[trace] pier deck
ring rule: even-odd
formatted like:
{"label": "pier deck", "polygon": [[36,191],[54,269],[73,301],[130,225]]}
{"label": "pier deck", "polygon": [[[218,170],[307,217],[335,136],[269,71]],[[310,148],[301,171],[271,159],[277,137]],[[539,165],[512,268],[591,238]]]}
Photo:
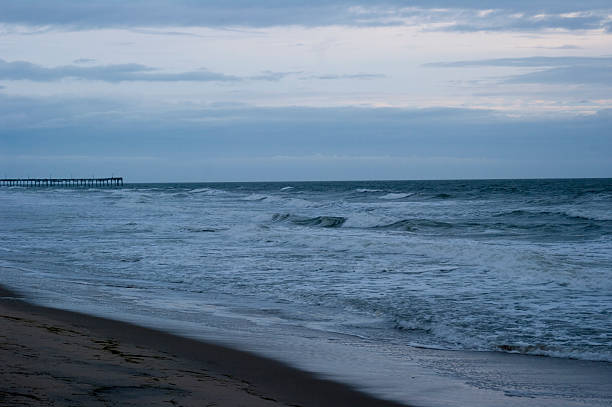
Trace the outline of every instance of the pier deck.
{"label": "pier deck", "polygon": [[38,178],[16,179],[0,179],[0,186],[11,186],[34,187],[102,187],[123,186],[123,177],[113,177],[109,178]]}

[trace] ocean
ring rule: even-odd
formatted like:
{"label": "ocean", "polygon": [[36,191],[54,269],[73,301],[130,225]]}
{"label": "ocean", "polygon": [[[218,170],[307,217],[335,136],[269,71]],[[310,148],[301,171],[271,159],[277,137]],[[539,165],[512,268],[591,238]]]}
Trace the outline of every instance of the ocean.
{"label": "ocean", "polygon": [[[567,180],[504,180],[127,184],[122,188],[81,189],[0,187],[0,283],[21,292],[38,303],[131,321],[252,350],[331,377],[342,377],[373,392],[403,400],[401,385],[413,367],[426,369],[431,353],[452,351],[534,355],[555,359],[612,362],[612,179],[575,179]],[[463,365],[453,370],[438,374],[443,377],[466,377],[471,367]],[[490,387],[491,377],[476,380],[475,387]],[[359,372],[350,366],[358,361],[372,367]],[[382,380],[391,371],[398,372],[400,380]],[[530,393],[527,385],[514,390]]]}

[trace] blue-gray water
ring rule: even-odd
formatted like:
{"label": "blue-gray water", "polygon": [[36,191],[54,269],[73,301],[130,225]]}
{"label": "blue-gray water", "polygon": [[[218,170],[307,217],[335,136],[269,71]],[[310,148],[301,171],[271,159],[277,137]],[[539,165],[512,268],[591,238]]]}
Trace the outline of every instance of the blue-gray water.
{"label": "blue-gray water", "polygon": [[117,316],[132,315],[134,319],[151,317],[187,331],[198,325],[214,326],[227,333],[256,329],[260,338],[277,336],[279,329],[297,336],[303,331],[347,335],[369,344],[369,351],[417,347],[520,353],[612,362],[612,179],[589,180],[535,180],[173,184],[132,184],[120,189],[0,188],[0,266],[5,266],[1,281],[59,306]]}

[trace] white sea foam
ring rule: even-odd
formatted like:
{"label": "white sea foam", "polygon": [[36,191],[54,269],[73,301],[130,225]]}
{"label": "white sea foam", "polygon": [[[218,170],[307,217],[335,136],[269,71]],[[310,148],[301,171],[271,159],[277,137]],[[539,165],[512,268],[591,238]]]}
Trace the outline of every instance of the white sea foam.
{"label": "white sea foam", "polygon": [[197,188],[191,190],[190,193],[194,194],[215,195],[219,195],[227,193],[227,192],[222,190],[211,188]]}
{"label": "white sea foam", "polygon": [[612,210],[609,208],[589,208],[585,210],[579,207],[574,207],[566,209],[566,215],[572,217],[578,217],[591,220],[598,221],[612,221]]}
{"label": "white sea foam", "polygon": [[267,199],[268,197],[267,195],[259,194],[251,194],[247,196],[239,199],[246,201],[261,201]]}
{"label": "white sea foam", "polygon": [[[480,184],[463,197],[461,188],[448,192],[443,184],[411,184],[391,186],[381,183],[379,188],[364,189],[358,184],[327,188],[327,184],[317,184],[315,190],[300,187],[300,198],[279,192],[278,184],[254,189],[253,185],[191,187],[85,190],[57,194],[26,189],[0,189],[3,216],[0,225],[4,262],[19,265],[26,259],[30,268],[46,270],[44,286],[40,284],[41,274],[5,276],[7,284],[38,287],[61,300],[68,286],[72,300],[112,309],[116,287],[134,286],[121,292],[124,309],[136,309],[146,315],[146,295],[177,296],[204,292],[209,299],[222,294],[234,299],[229,308],[249,307],[240,301],[253,300],[255,310],[266,300],[280,301],[287,324],[313,326],[379,341],[414,342],[432,347],[513,352],[612,361],[609,320],[612,304],[606,293],[612,292],[610,240],[610,224],[605,221],[605,198],[557,203],[564,194],[543,188],[544,199],[534,201],[531,196],[486,194]],[[451,195],[454,199],[417,199],[402,201],[413,193],[383,192],[401,188],[425,196]],[[196,325],[204,317],[187,313],[181,317]],[[274,214],[289,214],[286,220],[272,221]],[[355,195],[362,189],[375,195]],[[85,291],[76,282],[89,283]],[[370,318],[377,323],[362,323]],[[171,306],[180,310],[180,302]]]}

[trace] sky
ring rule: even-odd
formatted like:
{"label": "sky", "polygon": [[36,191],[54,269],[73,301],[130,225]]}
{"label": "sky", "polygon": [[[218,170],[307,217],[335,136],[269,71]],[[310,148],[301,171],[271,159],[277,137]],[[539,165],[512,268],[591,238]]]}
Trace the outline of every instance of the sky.
{"label": "sky", "polygon": [[495,0],[251,0],[9,0],[0,2],[0,177],[90,177],[123,176],[130,182],[534,178],[612,177],[612,3],[608,0]]}

